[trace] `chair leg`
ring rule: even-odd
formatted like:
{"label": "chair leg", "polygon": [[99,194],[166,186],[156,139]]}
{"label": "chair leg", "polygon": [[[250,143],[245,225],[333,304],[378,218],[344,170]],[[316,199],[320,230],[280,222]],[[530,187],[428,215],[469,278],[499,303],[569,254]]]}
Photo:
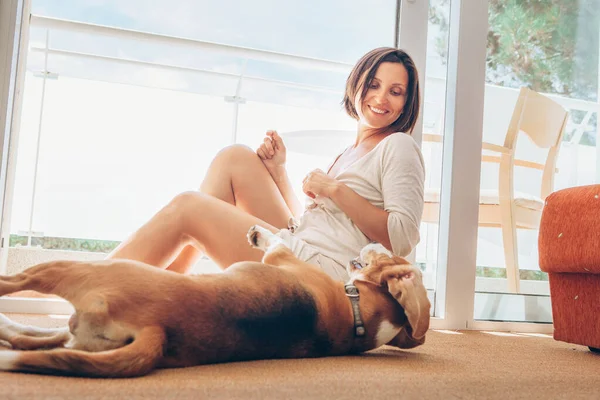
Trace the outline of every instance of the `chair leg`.
{"label": "chair leg", "polygon": [[505,259],[508,290],[513,293],[520,293],[520,282],[518,258],[517,231],[516,227],[511,218],[510,222],[503,219],[503,222],[501,227],[502,231],[503,244]]}

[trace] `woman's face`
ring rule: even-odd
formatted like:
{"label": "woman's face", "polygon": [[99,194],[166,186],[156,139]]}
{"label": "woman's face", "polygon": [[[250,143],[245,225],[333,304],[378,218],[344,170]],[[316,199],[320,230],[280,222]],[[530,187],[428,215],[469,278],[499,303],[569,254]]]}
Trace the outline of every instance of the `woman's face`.
{"label": "woman's face", "polygon": [[408,73],[403,64],[395,62],[383,62],[379,66],[372,81],[364,97],[361,102],[359,91],[355,102],[360,124],[366,127],[376,129],[386,128],[396,121],[402,112],[406,101],[409,80]]}

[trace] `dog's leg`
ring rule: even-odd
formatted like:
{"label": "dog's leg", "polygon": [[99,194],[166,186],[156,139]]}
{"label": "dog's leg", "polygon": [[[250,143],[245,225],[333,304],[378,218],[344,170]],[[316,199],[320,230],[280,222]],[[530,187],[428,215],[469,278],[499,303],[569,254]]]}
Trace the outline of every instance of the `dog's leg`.
{"label": "dog's leg", "polygon": [[[62,281],[64,274],[73,263],[67,262],[53,262],[31,267],[22,273],[12,276],[0,276],[0,296],[23,290],[34,290],[43,293],[52,293],[62,295],[61,291],[55,292],[56,288]],[[19,324],[0,314],[0,339],[9,342],[14,349],[36,349],[62,346],[69,341],[71,337],[68,328],[46,329]]]}
{"label": "dog's leg", "polygon": [[279,245],[287,247],[284,241],[278,236],[274,234],[269,230],[257,225],[250,228],[247,234],[248,240],[252,247],[259,249],[267,253],[272,251]]}
{"label": "dog's leg", "polygon": [[112,350],[93,353],[78,350],[62,349],[31,351],[14,351],[10,350],[0,351],[0,370],[11,371],[20,371],[38,373],[57,373],[69,375],[100,377],[132,377],[146,374],[158,366],[162,358],[164,344],[167,339],[163,329],[159,327],[147,327],[142,329],[131,344]]}
{"label": "dog's leg", "polygon": [[299,261],[287,244],[283,239],[266,229],[256,225],[256,226],[251,227],[247,234],[249,243],[254,247],[263,250],[265,253],[262,260],[264,263],[277,266],[290,265],[299,262]]}
{"label": "dog's leg", "polygon": [[[42,264],[31,267],[21,273],[11,276],[0,276],[0,296],[23,290],[32,290],[47,294],[54,294],[64,298],[74,305],[82,303],[81,299],[86,297],[87,291],[76,290],[82,286],[77,282],[85,277],[85,272],[79,263],[68,261],[56,261]],[[68,328],[47,329],[19,324],[0,314],[0,339],[9,342],[15,349],[34,349],[56,347],[65,345],[72,337]]]}
{"label": "dog's leg", "polygon": [[52,336],[40,337],[21,335],[16,335],[6,340],[8,341],[14,349],[25,350],[31,350],[55,348],[65,346],[70,341],[72,337],[68,329],[56,333]]}
{"label": "dog's leg", "polygon": [[0,276],[0,296],[23,290],[32,290],[46,294],[54,294],[64,298],[72,302],[71,297],[80,295],[76,289],[78,287],[77,282],[84,278],[83,267],[82,263],[78,263],[73,261],[55,261],[36,265],[27,269],[21,273],[11,276]]}
{"label": "dog's leg", "polygon": [[5,341],[12,345],[14,349],[30,350],[42,348],[46,348],[59,347],[64,345],[72,338],[68,327],[58,328],[41,328],[33,326],[22,325],[0,314],[0,339]]}

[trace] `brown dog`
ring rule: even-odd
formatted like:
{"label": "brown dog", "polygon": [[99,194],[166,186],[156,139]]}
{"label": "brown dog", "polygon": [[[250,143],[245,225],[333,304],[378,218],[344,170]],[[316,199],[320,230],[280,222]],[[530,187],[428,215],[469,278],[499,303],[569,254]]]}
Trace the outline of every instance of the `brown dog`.
{"label": "brown dog", "polygon": [[20,325],[0,315],[0,339],[7,341],[17,350],[0,350],[0,370],[105,377],[128,377],[146,374],[155,368],[191,366],[201,364],[255,359],[315,357],[359,353],[387,344],[408,348],[422,344],[429,325],[430,304],[421,280],[421,272],[401,258],[392,256],[381,245],[368,245],[361,253],[361,262],[347,266],[351,279],[346,290],[343,283],[335,281],[317,267],[298,260],[279,238],[263,228],[253,226],[248,235],[251,244],[265,251],[263,262],[241,262],[233,265],[222,273],[188,276],[162,270],[138,262],[123,260],[88,262],[57,261],[37,265],[18,275],[0,277],[0,296],[25,289],[57,295],[71,302],[76,310],[70,320],[68,329],[44,329]]}

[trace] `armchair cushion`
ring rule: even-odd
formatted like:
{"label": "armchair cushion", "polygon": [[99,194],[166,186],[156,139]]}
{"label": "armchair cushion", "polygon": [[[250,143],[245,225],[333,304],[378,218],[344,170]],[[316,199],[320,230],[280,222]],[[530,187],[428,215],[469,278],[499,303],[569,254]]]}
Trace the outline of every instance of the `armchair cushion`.
{"label": "armchair cushion", "polygon": [[564,189],[553,193],[547,197],[540,228],[539,243],[539,261],[540,269],[546,272],[596,274],[600,274],[600,185],[591,185]]}

